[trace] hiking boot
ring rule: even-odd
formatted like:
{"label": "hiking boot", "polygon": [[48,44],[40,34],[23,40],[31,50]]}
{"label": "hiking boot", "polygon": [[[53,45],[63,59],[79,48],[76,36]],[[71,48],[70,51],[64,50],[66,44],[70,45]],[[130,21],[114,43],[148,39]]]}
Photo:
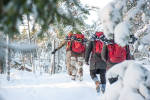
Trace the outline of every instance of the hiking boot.
{"label": "hiking boot", "polygon": [[103,94],[105,91],[106,84],[101,84],[100,87]]}
{"label": "hiking boot", "polygon": [[96,89],[97,93],[100,93],[100,86],[97,86]]}
{"label": "hiking boot", "polygon": [[77,79],[80,81],[84,80],[83,79],[83,76],[77,75],[76,78]]}
{"label": "hiking boot", "polygon": [[83,76],[79,76],[79,80],[82,81],[83,80]]}
{"label": "hiking boot", "polygon": [[96,86],[96,90],[98,94],[100,91],[100,82],[98,81],[95,82]]}
{"label": "hiking boot", "polygon": [[69,75],[72,76],[72,72],[68,72]]}
{"label": "hiking boot", "polygon": [[71,78],[71,80],[75,80],[76,76],[74,75],[72,75]]}

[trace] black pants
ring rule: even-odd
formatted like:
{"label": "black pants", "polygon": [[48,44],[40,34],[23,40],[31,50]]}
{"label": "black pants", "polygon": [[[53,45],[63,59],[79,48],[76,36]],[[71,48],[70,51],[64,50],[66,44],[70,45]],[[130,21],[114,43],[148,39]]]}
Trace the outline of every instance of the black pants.
{"label": "black pants", "polygon": [[90,75],[92,79],[92,80],[96,81],[94,80],[99,78],[97,76],[96,74],[99,74],[100,75],[100,79],[102,84],[106,84],[106,79],[105,75],[106,73],[106,69],[97,69],[95,70],[90,70]]}

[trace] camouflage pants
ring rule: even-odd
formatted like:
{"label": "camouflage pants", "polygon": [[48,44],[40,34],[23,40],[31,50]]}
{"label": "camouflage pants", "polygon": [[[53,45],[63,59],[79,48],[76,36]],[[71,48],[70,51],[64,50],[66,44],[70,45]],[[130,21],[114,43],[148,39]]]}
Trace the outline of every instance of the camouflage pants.
{"label": "camouflage pants", "polygon": [[73,75],[72,74],[71,61],[71,51],[67,51],[66,54],[66,62],[67,70],[69,75]]}
{"label": "camouflage pants", "polygon": [[72,56],[72,52],[71,51],[67,51],[66,54],[66,60],[67,70],[69,75],[78,76],[82,77],[83,75],[83,62],[84,58],[80,56],[81,57],[76,56],[78,57]]}
{"label": "camouflage pants", "polygon": [[71,57],[71,65],[72,75],[82,77],[83,75],[83,59],[84,61],[83,57]]}

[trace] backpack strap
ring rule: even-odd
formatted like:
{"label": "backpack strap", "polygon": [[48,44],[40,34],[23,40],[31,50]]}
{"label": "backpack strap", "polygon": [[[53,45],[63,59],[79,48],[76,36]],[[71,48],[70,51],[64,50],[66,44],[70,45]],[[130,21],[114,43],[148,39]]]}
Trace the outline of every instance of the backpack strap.
{"label": "backpack strap", "polygon": [[93,46],[92,52],[94,53],[95,51],[95,42],[94,40],[92,44]]}
{"label": "backpack strap", "polygon": [[[102,52],[103,44],[103,42],[102,44],[101,41],[97,41],[93,41],[93,53],[98,55],[99,57],[101,53]],[[98,48],[99,48],[97,52],[96,48],[97,49],[96,45],[97,46],[96,44],[97,42],[98,44]],[[101,42],[99,44],[98,42]],[[100,49],[101,51],[99,51]],[[102,47],[101,48],[101,46],[102,46]]]}
{"label": "backpack strap", "polygon": [[129,47],[129,45],[127,45],[126,48],[126,53],[127,51],[126,56],[126,60],[130,60],[131,58]]}
{"label": "backpack strap", "polygon": [[95,53],[96,53],[96,43],[97,42],[93,41],[93,48],[92,52]]}

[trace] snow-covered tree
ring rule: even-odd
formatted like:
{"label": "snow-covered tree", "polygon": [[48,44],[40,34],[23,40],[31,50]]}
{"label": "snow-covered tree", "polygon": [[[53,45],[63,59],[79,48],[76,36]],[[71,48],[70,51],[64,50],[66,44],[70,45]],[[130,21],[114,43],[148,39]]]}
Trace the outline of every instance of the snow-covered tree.
{"label": "snow-covered tree", "polygon": [[[47,45],[50,44],[53,39],[63,37],[65,27],[68,25],[74,28],[75,29],[81,25],[83,25],[83,19],[86,18],[86,13],[87,15],[88,11],[85,6],[81,5],[80,0],[45,0],[47,1],[31,0],[23,1],[17,0],[13,1],[9,0],[1,0],[0,3],[0,31],[3,36],[3,34],[7,34],[16,40],[14,40],[20,43],[30,42],[31,43],[36,43],[40,44],[39,42],[41,38],[36,37],[41,36],[47,40],[41,39],[41,44],[47,44],[45,46],[46,48],[42,48],[40,45],[40,51],[47,51]],[[26,47],[24,44],[24,47],[20,46],[16,43],[12,43],[8,46],[14,51],[30,51],[35,50],[34,46]],[[2,46],[0,46],[1,51],[5,51],[4,50],[6,46],[7,45],[2,42],[6,40],[5,39],[2,41],[0,41]],[[3,54],[0,54],[2,58],[5,57],[5,53],[0,52]],[[21,34],[19,36],[15,33],[18,33],[18,29]],[[14,47],[11,44],[16,44]],[[55,39],[59,41],[61,40],[57,39]]]}
{"label": "snow-covered tree", "polygon": [[130,39],[131,39],[130,36],[133,35],[139,39],[135,42],[134,47],[134,51],[137,49],[144,50],[142,49],[149,51],[149,46],[150,40],[149,42],[150,34],[150,1],[148,0],[115,0],[109,4],[105,7],[103,9],[100,13],[100,17],[102,21],[104,32],[107,38],[112,39],[114,38],[115,42],[116,42],[120,45],[123,46],[129,43]]}
{"label": "snow-covered tree", "polygon": [[[100,16],[102,23],[105,36],[109,39],[114,39],[116,43],[117,43],[122,46],[129,45],[131,38],[132,35],[137,38],[137,39],[132,46],[133,46],[133,53],[136,52],[141,52],[135,55],[135,57],[139,59],[140,58],[144,58],[145,56],[149,57],[150,47],[150,40],[149,42],[150,34],[150,0],[112,0],[114,1],[108,4],[108,5],[104,7],[100,13]],[[149,100],[150,98],[150,94],[149,77],[150,77],[149,72],[143,65],[139,64],[139,62],[131,61],[125,61],[125,62],[118,64],[117,65],[112,67],[107,73],[107,79],[111,77],[117,77],[118,75],[118,81],[114,83],[107,89],[105,94],[106,100],[122,100],[126,99],[131,100]]]}
{"label": "snow-covered tree", "polygon": [[4,62],[8,59],[9,61],[9,63],[12,59],[11,54],[9,54],[9,57],[7,58],[6,56],[7,54],[6,50],[7,51],[8,48],[9,52],[7,53],[13,53],[19,52],[23,54],[32,53],[30,52],[35,52],[35,51],[37,48],[38,47],[34,44],[20,43],[22,44],[15,42],[11,42],[7,43],[6,40],[6,36],[3,36],[2,34],[0,35],[4,37],[2,39],[1,37],[0,46],[0,60],[1,66],[0,66],[3,70],[4,72],[4,67],[7,68],[3,65],[5,64],[6,66],[6,62]]}
{"label": "snow-covered tree", "polygon": [[148,69],[149,66],[147,65],[144,66],[138,62],[134,61],[126,61],[122,63],[116,65],[108,71],[106,77],[107,75],[107,81],[110,78],[114,77],[118,77],[118,80],[114,83],[110,85],[108,84],[105,94],[104,93],[105,100],[126,100],[124,99],[131,100],[149,100],[150,98],[150,71]]}

